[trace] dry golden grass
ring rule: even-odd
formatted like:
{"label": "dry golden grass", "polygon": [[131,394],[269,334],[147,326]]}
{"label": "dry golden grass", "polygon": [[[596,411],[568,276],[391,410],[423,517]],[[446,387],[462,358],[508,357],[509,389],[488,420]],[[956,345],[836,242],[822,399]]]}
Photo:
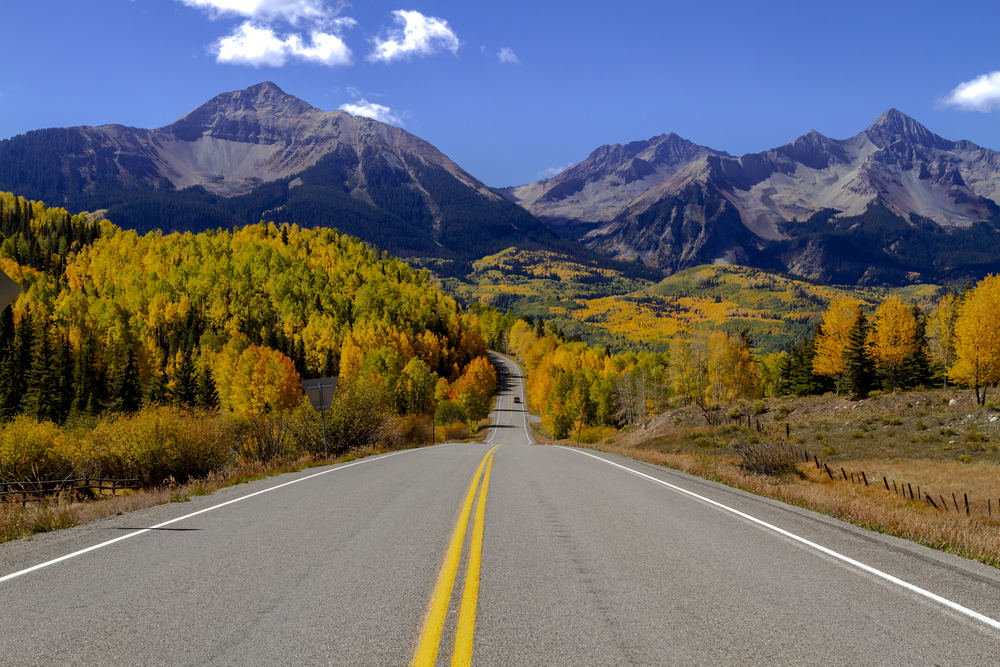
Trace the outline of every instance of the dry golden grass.
{"label": "dry golden grass", "polygon": [[[927,504],[886,492],[882,484],[866,486],[829,478],[824,471],[817,470],[814,465],[801,463],[797,467],[800,474],[787,475],[777,478],[747,474],[741,471],[737,459],[711,455],[682,452],[675,453],[633,446],[609,444],[605,442],[593,448],[669,467],[785,502],[817,511],[869,529],[911,540],[938,549],[1000,567],[1000,521],[996,516],[989,518],[982,514],[971,516],[938,510]],[[993,469],[993,480],[995,484],[997,470]]]}
{"label": "dry golden grass", "polygon": [[[739,446],[758,437],[756,429],[730,422],[716,427],[708,427],[704,414],[693,406],[674,409],[652,419],[643,430],[636,429],[616,434],[595,445],[598,449],[678,469],[833,516],[870,529],[900,537],[1000,567],[1000,431],[1000,409],[975,410],[968,389],[891,394],[856,403],[836,396],[770,399],[756,405],[742,404],[742,411],[771,432],[784,435],[786,423],[791,434],[790,445],[828,465],[835,479],[813,463],[798,462],[796,473],[775,477],[751,475],[740,470]],[[910,487],[917,498],[933,497],[937,509],[925,500],[909,499]],[[965,510],[966,494],[971,505],[968,516]],[[842,469],[855,479],[844,481]],[[863,470],[870,486],[860,481]],[[906,484],[906,498],[900,491]],[[725,416],[728,406],[718,412]]]}

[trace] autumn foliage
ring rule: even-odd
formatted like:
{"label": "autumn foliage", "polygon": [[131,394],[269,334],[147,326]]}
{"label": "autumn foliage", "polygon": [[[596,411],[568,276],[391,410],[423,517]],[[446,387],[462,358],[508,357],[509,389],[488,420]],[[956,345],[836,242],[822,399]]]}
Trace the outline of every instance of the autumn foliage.
{"label": "autumn foliage", "polygon": [[[0,416],[26,443],[37,443],[47,453],[30,456],[32,464],[53,472],[81,469],[81,456],[109,462],[97,444],[81,449],[68,446],[59,425],[89,424],[95,444],[111,423],[115,433],[140,432],[168,433],[157,424],[193,424],[198,421],[156,411],[160,408],[230,414],[252,430],[256,416],[300,411],[302,378],[340,375],[341,401],[330,428],[352,446],[383,437],[394,415],[434,415],[439,379],[455,389],[444,398],[456,402],[460,420],[478,421],[496,386],[495,374],[485,357],[486,340],[479,324],[482,315],[497,336],[500,318],[494,309],[469,313],[433,285],[429,274],[331,228],[304,229],[266,224],[194,234],[137,234],[94,216],[79,215],[0,192],[0,268],[23,287],[21,295],[0,316]],[[164,444],[162,459],[189,463],[150,465],[149,481],[164,473],[202,474],[205,467]],[[23,465],[7,444],[0,459],[0,477],[23,474]],[[195,434],[198,427],[176,426],[177,433]],[[234,447],[222,457],[259,448]],[[315,450],[316,433],[305,438]]]}

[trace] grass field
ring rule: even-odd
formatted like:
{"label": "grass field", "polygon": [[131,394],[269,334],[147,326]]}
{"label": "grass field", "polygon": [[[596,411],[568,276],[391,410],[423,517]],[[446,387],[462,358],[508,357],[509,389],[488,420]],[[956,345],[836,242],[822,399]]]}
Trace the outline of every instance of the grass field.
{"label": "grass field", "polygon": [[[721,409],[722,424],[709,427],[702,411],[692,406],[673,409],[651,420],[646,428],[620,432],[592,446],[597,449],[664,465],[837,517],[855,524],[1000,567],[1000,406],[976,410],[970,391],[949,390],[891,394],[855,403],[835,396],[773,399],[741,406],[739,418],[731,420],[724,416],[732,406]],[[777,441],[794,449],[799,457],[792,470],[780,475],[753,475],[741,469],[743,446],[764,440],[757,423]],[[811,461],[802,461],[807,451]]]}

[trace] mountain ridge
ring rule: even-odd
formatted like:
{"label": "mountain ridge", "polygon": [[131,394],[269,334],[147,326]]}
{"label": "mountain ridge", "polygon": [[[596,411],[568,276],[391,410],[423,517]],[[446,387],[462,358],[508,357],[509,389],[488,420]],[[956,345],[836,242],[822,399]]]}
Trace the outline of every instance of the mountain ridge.
{"label": "mountain ridge", "polygon": [[[563,239],[523,209],[486,186],[428,142],[396,126],[342,111],[324,112],[287,93],[270,81],[218,95],[169,124],[153,130],[114,124],[38,130],[0,142],[0,189],[73,210],[103,210],[118,225],[140,231],[201,231],[266,221],[310,227],[332,226],[400,256],[432,260],[438,273],[455,276],[470,270],[469,262],[508,247],[548,248],[604,265],[615,262]],[[627,270],[643,272],[647,269],[633,266]]]}

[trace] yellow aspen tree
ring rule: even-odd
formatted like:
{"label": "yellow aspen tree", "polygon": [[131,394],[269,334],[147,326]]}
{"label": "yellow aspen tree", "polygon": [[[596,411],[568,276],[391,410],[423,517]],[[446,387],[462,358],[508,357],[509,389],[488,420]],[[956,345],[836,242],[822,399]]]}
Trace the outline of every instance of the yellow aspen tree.
{"label": "yellow aspen tree", "polygon": [[954,292],[950,292],[940,300],[937,307],[928,319],[927,330],[928,348],[931,360],[937,365],[944,369],[942,373],[944,389],[948,387],[948,376],[949,370],[954,360],[955,350],[955,329],[960,303],[958,296]]}
{"label": "yellow aspen tree", "polygon": [[739,334],[717,331],[712,333],[709,339],[710,344],[708,366],[709,384],[712,394],[712,400],[717,403],[733,401],[738,398],[758,398],[760,393],[757,368],[746,340]]}
{"label": "yellow aspen tree", "polygon": [[340,382],[345,385],[352,384],[357,378],[364,356],[363,352],[354,342],[353,336],[348,335],[341,348],[339,370]]}
{"label": "yellow aspen tree", "polygon": [[955,326],[955,362],[950,373],[953,379],[973,386],[978,404],[985,405],[987,387],[1000,380],[1000,329],[996,326],[1000,318],[1000,277],[991,274],[977,284],[976,288],[969,293],[960,309]]}
{"label": "yellow aspen tree", "polygon": [[877,308],[870,328],[867,335],[866,346],[877,367],[889,377],[894,393],[898,385],[899,374],[907,358],[916,350],[916,323],[911,306],[904,304],[899,296],[895,295],[884,301]]}
{"label": "yellow aspen tree", "polygon": [[840,297],[832,301],[824,314],[822,327],[818,329],[815,338],[815,348],[816,352],[813,362],[813,374],[831,376],[835,378],[838,391],[846,367],[843,353],[849,340],[850,332],[861,309],[858,301],[849,297]]}
{"label": "yellow aspen tree", "polygon": [[703,407],[708,399],[709,379],[708,375],[709,351],[709,334],[703,331],[697,331],[690,341],[676,337],[671,345],[668,375],[675,393],[684,397],[688,401]]}

